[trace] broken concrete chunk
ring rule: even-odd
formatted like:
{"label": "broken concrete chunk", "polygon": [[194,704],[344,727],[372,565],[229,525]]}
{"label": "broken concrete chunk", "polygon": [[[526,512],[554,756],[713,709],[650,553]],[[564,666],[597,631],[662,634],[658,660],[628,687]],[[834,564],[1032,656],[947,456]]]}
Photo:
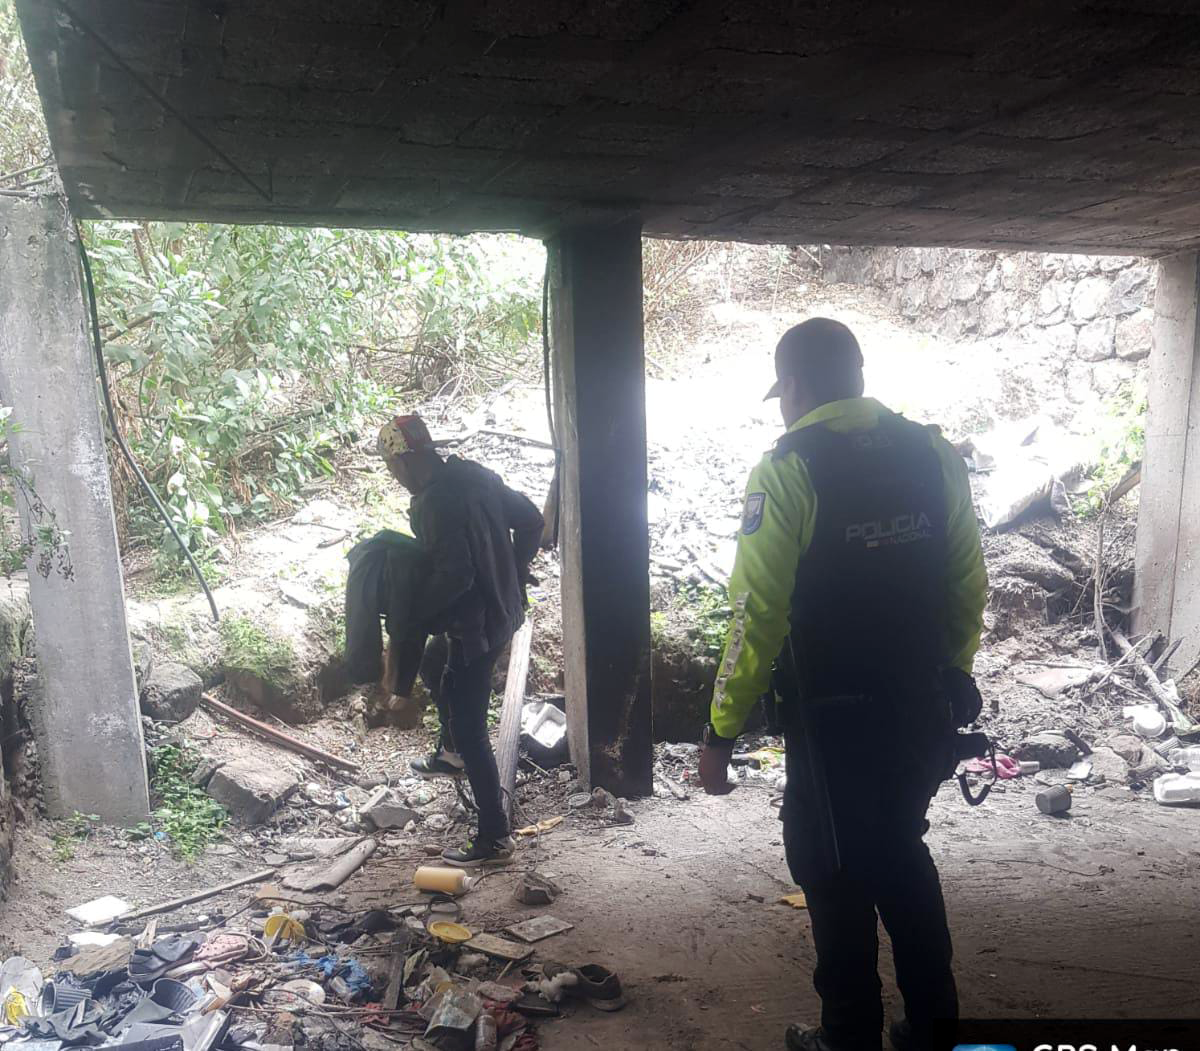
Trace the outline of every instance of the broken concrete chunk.
{"label": "broken concrete chunk", "polygon": [[1087,683],[1092,677],[1092,669],[1087,667],[1061,667],[1044,669],[1034,673],[1023,673],[1017,676],[1017,681],[1024,685],[1031,686],[1045,697],[1051,699],[1055,698],[1067,690]]}
{"label": "broken concrete chunk", "polygon": [[1040,762],[1042,769],[1063,769],[1072,765],[1079,757],[1079,750],[1065,735],[1058,731],[1043,731],[1030,737],[1015,750],[1014,755],[1018,760]]}
{"label": "broken concrete chunk", "polygon": [[362,806],[360,813],[363,820],[376,829],[387,829],[402,828],[419,818],[418,812],[406,806],[393,790],[385,786],[376,790],[368,801]]}
{"label": "broken concrete chunk", "polygon": [[515,889],[515,896],[518,901],[524,904],[534,906],[542,906],[550,904],[554,901],[560,892],[560,887],[554,880],[535,871],[531,871],[523,874]]}
{"label": "broken concrete chunk", "polygon": [[224,806],[233,817],[249,824],[259,824],[267,820],[280,804],[299,787],[299,778],[290,769],[267,766],[264,762],[248,759],[238,759],[225,764],[213,774],[208,786],[209,795]]}
{"label": "broken concrete chunk", "polygon": [[199,676],[185,665],[172,662],[153,664],[147,679],[141,697],[141,708],[143,713],[158,721],[177,723],[189,717],[199,706],[203,684]]}
{"label": "broken concrete chunk", "polygon": [[1144,744],[1139,738],[1131,735],[1118,735],[1108,740],[1107,747],[1131,765],[1137,765],[1141,760]]}
{"label": "broken concrete chunk", "polygon": [[1128,779],[1130,764],[1113,749],[1105,746],[1099,746],[1094,749],[1089,758],[1092,764],[1091,777],[1096,778],[1102,778],[1107,782],[1113,784],[1125,784]]}
{"label": "broken concrete chunk", "polygon": [[112,895],[107,895],[66,910],[69,917],[89,927],[102,926],[130,911],[131,906],[123,900]]}

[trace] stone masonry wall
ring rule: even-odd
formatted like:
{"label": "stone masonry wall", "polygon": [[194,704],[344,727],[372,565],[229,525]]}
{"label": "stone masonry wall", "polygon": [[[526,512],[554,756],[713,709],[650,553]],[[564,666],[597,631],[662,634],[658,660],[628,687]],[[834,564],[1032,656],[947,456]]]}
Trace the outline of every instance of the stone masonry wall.
{"label": "stone masonry wall", "polygon": [[1091,364],[1116,358],[1131,362],[1145,358],[1150,351],[1156,266],[1152,261],[1136,257],[1072,255],[931,248],[866,248],[836,247],[821,250],[825,281],[875,287],[886,294],[894,309],[917,325],[951,341],[1009,335],[1050,344],[1060,353]]}

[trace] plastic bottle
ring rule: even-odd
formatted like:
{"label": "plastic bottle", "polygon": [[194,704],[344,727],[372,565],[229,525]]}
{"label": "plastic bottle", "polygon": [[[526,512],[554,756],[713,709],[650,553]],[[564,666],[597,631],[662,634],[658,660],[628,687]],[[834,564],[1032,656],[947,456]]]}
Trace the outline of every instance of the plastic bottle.
{"label": "plastic bottle", "polygon": [[496,1051],[498,1040],[497,1024],[494,1016],[486,1010],[480,1013],[476,1024],[475,1051]]}
{"label": "plastic bottle", "polygon": [[1193,745],[1186,747],[1178,747],[1170,750],[1166,757],[1169,763],[1175,766],[1185,766],[1192,771],[1200,771],[1200,746]]}

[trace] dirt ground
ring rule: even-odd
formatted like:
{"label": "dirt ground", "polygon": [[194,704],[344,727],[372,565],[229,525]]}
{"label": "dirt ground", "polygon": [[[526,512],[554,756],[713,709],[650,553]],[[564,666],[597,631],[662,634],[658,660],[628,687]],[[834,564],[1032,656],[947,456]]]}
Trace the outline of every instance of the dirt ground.
{"label": "dirt ground", "polygon": [[[539,841],[525,840],[514,868],[487,879],[463,900],[463,922],[476,929],[499,930],[533,912],[546,912],[574,924],[574,930],[538,944],[538,958],[573,964],[602,962],[620,973],[630,1001],[624,1012],[606,1015],[581,1006],[538,1027],[544,1051],[651,1048],[667,1051],[754,1051],[780,1047],[782,1030],[790,1020],[816,1018],[817,1001],[809,983],[813,959],[806,914],[777,903],[791,888],[769,787],[751,781],[728,797],[656,798],[632,803],[635,824],[617,827],[590,813],[572,816]],[[1040,785],[1033,781],[1002,784],[981,808],[968,809],[950,783],[935,800],[929,841],[943,873],[965,1017],[1181,1017],[1190,1014],[1197,935],[1190,921],[1200,885],[1200,811],[1163,808],[1123,787],[1079,790],[1069,819],[1038,814],[1031,798]],[[261,867],[261,837],[234,835],[194,867],[98,841],[83,845],[72,862],[51,862],[49,844],[27,839],[18,861],[21,877],[0,916],[8,947],[45,962],[69,925],[60,910],[99,893],[116,891],[137,905],[163,900],[189,887],[236,877]],[[354,911],[413,902],[411,847],[383,847],[358,875],[327,899]],[[511,890],[519,872],[534,867],[555,877],[565,890],[551,907],[535,910],[514,903]],[[237,911],[250,896],[243,890],[166,916],[162,922]],[[535,816],[550,816],[568,790],[555,781],[538,789]],[[885,942],[881,968],[889,1014],[900,1011]]]}

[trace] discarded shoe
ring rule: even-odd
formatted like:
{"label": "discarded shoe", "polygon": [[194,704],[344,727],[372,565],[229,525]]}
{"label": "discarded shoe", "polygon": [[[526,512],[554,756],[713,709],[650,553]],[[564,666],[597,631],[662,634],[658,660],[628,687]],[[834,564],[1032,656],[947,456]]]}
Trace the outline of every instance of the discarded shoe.
{"label": "discarded shoe", "polygon": [[575,969],[580,979],[579,992],[593,1007],[606,1012],[612,1012],[622,1009],[627,1002],[624,996],[620,980],[616,974],[604,966],[596,964],[587,964]]}
{"label": "discarded shoe", "polygon": [[409,766],[415,775],[424,779],[432,779],[440,777],[459,779],[465,776],[465,770],[463,761],[459,755],[442,748],[440,748],[428,757],[412,761]]}
{"label": "discarded shoe", "polygon": [[128,970],[130,979],[140,985],[148,985],[160,978],[169,970],[189,960],[195,952],[199,944],[197,940],[178,936],[169,936],[159,939],[148,949],[134,949],[129,958]]}
{"label": "discarded shoe", "polygon": [[442,859],[446,864],[462,868],[505,866],[512,862],[515,850],[515,842],[510,835],[489,844],[473,841],[468,843],[462,848],[450,848],[443,852]]}

